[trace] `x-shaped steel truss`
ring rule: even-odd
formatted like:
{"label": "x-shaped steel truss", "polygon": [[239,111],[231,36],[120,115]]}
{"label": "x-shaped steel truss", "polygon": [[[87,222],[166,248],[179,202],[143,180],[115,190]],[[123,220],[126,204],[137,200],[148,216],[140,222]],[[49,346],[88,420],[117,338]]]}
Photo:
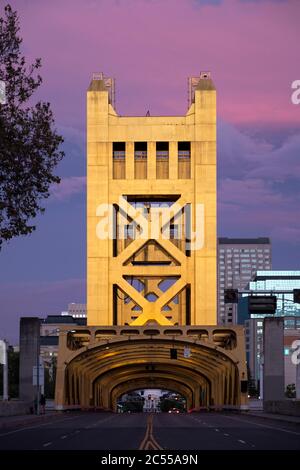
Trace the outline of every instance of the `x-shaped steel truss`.
{"label": "x-shaped steel truss", "polygon": [[[142,308],[142,313],[134,320],[129,324],[133,326],[142,326],[151,321],[155,321],[161,325],[172,325],[173,323],[165,317],[161,310],[167,304],[178,294],[184,289],[187,283],[187,258],[185,254],[163,235],[162,230],[179,212],[183,210],[187,202],[182,196],[171,207],[175,206],[170,217],[164,217],[160,216],[151,223],[124,198],[120,199],[120,205],[123,211],[128,217],[142,226],[143,236],[139,235],[116,257],[112,259],[112,272],[116,272],[120,273],[113,281],[126,295],[130,296],[133,301]],[[155,239],[158,245],[174,259],[178,262],[178,266],[147,266],[146,275],[150,277],[177,276],[178,280],[153,303],[148,300],[130,284],[126,281],[125,277],[130,276],[138,277],[145,276],[145,265],[141,271],[141,266],[126,265],[126,262],[149,242],[153,237],[152,223],[158,223],[158,227],[155,231],[157,235]],[[149,232],[145,237],[145,231]]]}

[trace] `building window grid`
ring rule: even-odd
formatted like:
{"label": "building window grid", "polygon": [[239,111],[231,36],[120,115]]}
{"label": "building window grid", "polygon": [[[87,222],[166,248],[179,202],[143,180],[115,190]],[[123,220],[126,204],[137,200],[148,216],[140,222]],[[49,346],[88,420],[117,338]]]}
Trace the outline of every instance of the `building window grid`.
{"label": "building window grid", "polygon": [[186,150],[178,150],[178,159],[181,160],[190,160],[191,154],[190,156],[190,151]]}
{"label": "building window grid", "polygon": [[169,151],[165,150],[157,150],[156,155],[157,159],[160,160],[168,160],[169,156]]}
{"label": "building window grid", "polygon": [[113,158],[116,160],[124,160],[125,158],[125,151],[114,151],[113,154]]}
{"label": "building window grid", "polygon": [[134,152],[134,156],[135,160],[147,160],[147,152],[146,150],[142,151],[139,150]]}

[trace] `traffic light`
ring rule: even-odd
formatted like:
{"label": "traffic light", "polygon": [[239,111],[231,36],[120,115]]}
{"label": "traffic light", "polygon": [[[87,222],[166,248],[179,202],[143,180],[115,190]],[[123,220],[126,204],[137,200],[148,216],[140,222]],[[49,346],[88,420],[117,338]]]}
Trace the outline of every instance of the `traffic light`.
{"label": "traffic light", "polygon": [[170,350],[170,358],[173,359],[177,359],[177,350],[178,349],[172,348]]}
{"label": "traffic light", "polygon": [[300,303],[300,289],[294,289],[293,292],[293,302],[296,303]]}
{"label": "traffic light", "polygon": [[264,296],[262,295],[260,296],[249,296],[248,299],[248,313],[251,314],[275,314],[277,305],[277,297],[273,295],[268,296]]}
{"label": "traffic light", "polygon": [[236,289],[224,289],[224,302],[227,303],[238,303],[238,290]]}

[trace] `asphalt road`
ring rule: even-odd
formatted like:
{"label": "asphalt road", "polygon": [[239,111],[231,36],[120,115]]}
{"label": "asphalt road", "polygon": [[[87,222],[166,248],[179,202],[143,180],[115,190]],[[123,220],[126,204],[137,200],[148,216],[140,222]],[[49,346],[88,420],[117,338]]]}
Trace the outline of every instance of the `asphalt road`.
{"label": "asphalt road", "polygon": [[157,414],[153,415],[141,414],[83,413],[71,413],[57,417],[54,421],[35,424],[20,428],[12,428],[0,431],[0,450],[108,450],[164,449],[170,450],[300,450],[300,426],[296,424],[268,420],[250,416],[218,413],[172,414]]}

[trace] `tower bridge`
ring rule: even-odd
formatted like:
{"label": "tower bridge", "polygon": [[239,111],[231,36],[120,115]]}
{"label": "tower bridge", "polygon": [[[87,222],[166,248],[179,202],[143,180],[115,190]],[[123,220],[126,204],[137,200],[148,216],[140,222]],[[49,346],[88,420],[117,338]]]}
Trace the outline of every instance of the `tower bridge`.
{"label": "tower bridge", "polygon": [[[70,332],[62,331],[60,337],[60,356],[66,359],[64,363],[60,362],[57,374],[58,384],[64,384],[64,387],[57,386],[57,402],[69,407],[102,407],[116,410],[117,398],[130,391],[143,388],[156,388],[174,390],[186,397],[188,408],[216,406],[239,406],[246,402],[240,393],[240,379],[245,380],[247,372],[245,362],[239,359],[243,356],[244,336],[243,327],[228,328],[212,326],[201,329],[196,326],[175,327],[147,326],[134,328],[118,326],[119,327],[80,327]],[[177,349],[177,359],[171,359],[170,349]]]}
{"label": "tower bridge", "polygon": [[[137,388],[162,388],[175,390],[185,396],[188,407],[209,406],[243,406],[247,399],[245,385],[247,377],[243,328],[216,326],[217,313],[216,300],[216,91],[209,71],[189,79],[189,108],[184,116],[151,116],[149,112],[144,116],[119,116],[114,108],[115,80],[95,73],[87,92],[87,310],[88,326],[60,332],[56,393],[56,403],[58,408],[95,406],[116,409],[117,398],[124,393]],[[170,352],[173,348],[178,356],[171,358]]]}

